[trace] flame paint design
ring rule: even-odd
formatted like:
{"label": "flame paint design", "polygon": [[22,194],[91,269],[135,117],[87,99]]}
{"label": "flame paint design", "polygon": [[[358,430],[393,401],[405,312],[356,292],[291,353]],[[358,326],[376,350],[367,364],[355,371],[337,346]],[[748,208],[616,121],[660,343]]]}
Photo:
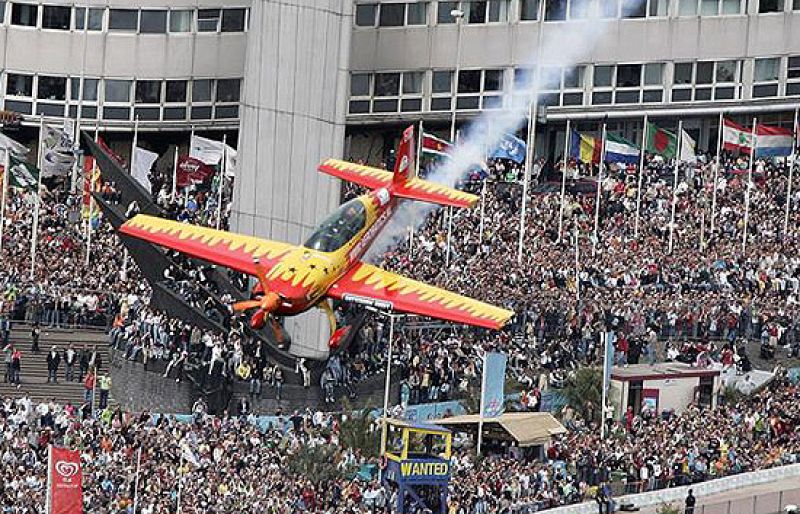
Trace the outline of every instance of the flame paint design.
{"label": "flame paint design", "polygon": [[[393,191],[396,196],[460,207],[471,207],[478,201],[477,196],[440,184],[415,177],[401,184]],[[319,166],[320,171],[357,184],[373,189],[390,186],[394,174],[387,171],[372,167],[360,165],[336,159],[328,159]]]}
{"label": "flame paint design", "polygon": [[167,220],[152,216],[139,214],[122,225],[119,232],[182,252],[194,257],[231,268],[244,273],[254,274],[253,258],[258,257],[263,265],[270,269],[296,246],[278,242]]}
{"label": "flame paint design", "polygon": [[350,270],[330,291],[329,295],[340,298],[347,293],[391,302],[397,310],[496,329],[501,328],[512,316],[513,312],[433,286],[395,274],[365,263],[361,263]]}

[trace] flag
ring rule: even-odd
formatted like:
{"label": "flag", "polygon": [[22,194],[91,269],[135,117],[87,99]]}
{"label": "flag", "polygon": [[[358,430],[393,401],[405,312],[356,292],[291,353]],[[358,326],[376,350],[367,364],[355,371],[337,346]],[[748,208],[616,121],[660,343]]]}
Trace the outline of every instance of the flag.
{"label": "flag", "polygon": [[83,513],[82,494],[82,474],[80,454],[78,450],[71,450],[50,446],[48,478],[48,486],[49,514],[79,514]]}
{"label": "flag", "polygon": [[148,193],[152,193],[152,186],[149,177],[149,173],[153,165],[159,156],[157,153],[141,148],[137,146],[134,150],[134,168],[132,171],[132,175]]}
{"label": "flag", "polygon": [[697,159],[696,154],[696,142],[685,130],[681,130],[681,142],[679,154],[679,160],[685,162],[696,162]]}
{"label": "flag", "polygon": [[102,149],[120,166],[124,168],[128,165],[127,164],[124,158],[113,151],[105,142],[102,138],[98,137],[97,136],[96,141],[97,145]]}
{"label": "flag", "polygon": [[634,144],[620,136],[610,133],[606,133],[606,147],[605,160],[608,162],[617,162],[634,164],[638,162],[640,158],[640,149]]}
{"label": "flag", "polygon": [[766,157],[787,156],[792,154],[793,134],[791,129],[787,128],[758,124],[756,127],[757,140],[756,138],[756,157]]}
{"label": "flag", "polygon": [[223,156],[223,146],[225,149],[226,168],[225,172],[227,176],[233,176],[237,155],[237,151],[223,142],[210,139],[195,135],[191,136],[189,156],[199,160],[206,164],[215,166],[220,164]]}
{"label": "flag", "polygon": [[677,138],[675,134],[667,130],[663,129],[652,123],[647,123],[647,137],[645,145],[645,151],[662,156],[668,159],[674,158],[677,150]]}
{"label": "flag", "polygon": [[752,135],[751,131],[727,119],[723,119],[723,148],[726,150],[743,153],[750,153],[752,146]]}
{"label": "flag", "polygon": [[178,158],[176,186],[180,188],[190,185],[204,182],[207,178],[215,174],[215,169],[196,158],[186,156],[182,156]]}
{"label": "flag", "polygon": [[92,196],[92,192],[98,192],[101,186],[100,179],[100,170],[95,166],[94,159],[90,156],[86,156],[84,160],[83,188],[82,203],[82,214],[84,219],[91,218],[96,218],[99,212]]}
{"label": "flag", "polygon": [[[25,146],[4,134],[0,133],[0,148],[4,151],[8,150],[12,156],[16,157],[19,159],[25,159],[26,155],[29,153],[29,149]],[[4,161],[4,155],[3,157],[3,163]]]}
{"label": "flag", "polygon": [[581,134],[573,130],[570,140],[570,156],[585,163],[599,163],[601,155],[601,144],[598,138]]}
{"label": "flag", "polygon": [[13,187],[25,189],[36,192],[38,188],[40,170],[35,166],[25,161],[20,160],[12,156],[9,156],[10,169],[9,180],[9,184]]}
{"label": "flag", "polygon": [[179,442],[182,453],[182,458],[188,462],[188,463],[197,468],[201,467],[201,464],[199,460],[189,444],[185,438]]}
{"label": "flag", "polygon": [[489,154],[489,158],[500,159],[507,159],[519,163],[523,163],[526,157],[527,147],[526,143],[522,140],[511,134],[505,134],[500,142]]}
{"label": "flag", "polygon": [[504,353],[489,352],[485,354],[484,362],[482,392],[481,400],[482,416],[488,418],[493,418],[498,416],[504,412],[504,388],[507,357]]}
{"label": "flag", "polygon": [[[76,159],[73,149],[73,144],[72,135],[66,130],[45,124],[42,127],[43,133],[41,137],[42,149],[41,163],[42,167],[43,178],[58,176],[65,176],[70,174],[74,166]],[[72,123],[70,120],[65,120],[65,128]]]}
{"label": "flag", "polygon": [[423,133],[422,138],[422,153],[430,153],[442,156],[449,157],[449,153],[451,152],[453,146],[450,142],[427,133]]}

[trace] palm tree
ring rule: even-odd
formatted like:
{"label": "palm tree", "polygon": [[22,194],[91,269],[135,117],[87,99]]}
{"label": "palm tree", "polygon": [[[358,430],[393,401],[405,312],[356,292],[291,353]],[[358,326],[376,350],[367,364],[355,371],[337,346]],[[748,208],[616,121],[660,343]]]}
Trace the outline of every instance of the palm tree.
{"label": "palm tree", "polygon": [[591,402],[595,406],[594,413],[595,419],[589,421],[598,421],[601,414],[600,407],[602,400],[602,371],[598,368],[580,368],[571,378],[562,392],[568,404],[585,419],[587,416],[587,402]]}

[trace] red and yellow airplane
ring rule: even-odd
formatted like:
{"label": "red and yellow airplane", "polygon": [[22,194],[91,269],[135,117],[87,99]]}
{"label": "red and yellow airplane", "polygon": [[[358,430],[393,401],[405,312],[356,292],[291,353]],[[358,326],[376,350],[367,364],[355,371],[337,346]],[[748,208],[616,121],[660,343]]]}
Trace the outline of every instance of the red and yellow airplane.
{"label": "red and yellow airplane", "polygon": [[331,322],[331,343],[340,338],[344,329],[338,330],[328,298],[337,299],[498,330],[509,320],[513,312],[401,276],[363,262],[361,258],[395,212],[399,199],[411,199],[458,207],[471,207],[477,202],[476,196],[415,177],[411,172],[414,160],[414,129],[410,127],[404,131],[398,152],[394,173],[334,159],[328,159],[319,166],[319,171],[371,188],[370,192],[344,203],[314,231],[303,245],[299,246],[201,227],[141,214],[124,223],[120,229],[122,233],[219,265],[257,277],[258,283],[253,291],[253,299],[233,304],[236,311],[255,309],[250,325],[257,329],[264,326],[270,314],[294,315],[315,307],[323,308]]}

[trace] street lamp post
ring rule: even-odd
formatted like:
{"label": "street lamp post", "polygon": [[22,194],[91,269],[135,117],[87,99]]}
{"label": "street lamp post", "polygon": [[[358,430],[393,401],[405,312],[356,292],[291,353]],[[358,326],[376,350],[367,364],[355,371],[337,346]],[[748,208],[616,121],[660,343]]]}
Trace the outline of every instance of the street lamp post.
{"label": "street lamp post", "polygon": [[458,82],[460,69],[461,53],[462,21],[464,16],[464,12],[454,8],[450,13],[451,17],[455,20],[457,27],[456,58],[454,76],[450,86],[453,88],[453,96],[451,106],[451,115],[450,138],[451,143],[455,143],[456,135],[456,109],[458,89]]}

